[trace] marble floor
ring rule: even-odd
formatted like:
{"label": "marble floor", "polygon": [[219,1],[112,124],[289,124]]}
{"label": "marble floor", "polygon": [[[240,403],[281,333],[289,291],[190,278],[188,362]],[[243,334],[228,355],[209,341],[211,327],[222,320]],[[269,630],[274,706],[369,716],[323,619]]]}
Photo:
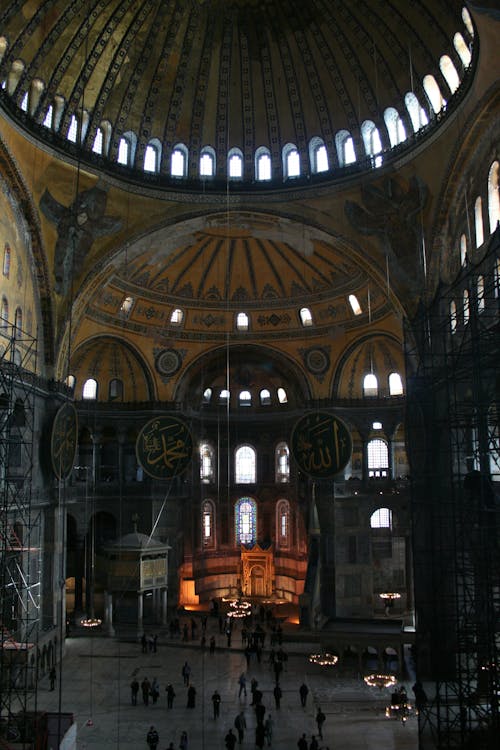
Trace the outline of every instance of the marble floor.
{"label": "marble floor", "polygon": [[[248,670],[238,629],[228,649],[225,636],[219,634],[216,620],[210,619],[207,635],[216,637],[217,647],[214,655],[201,648],[198,641],[185,643],[160,632],[156,653],[142,653],[141,644],[123,636],[112,638],[97,633],[90,636],[80,635],[67,639],[64,659],[58,670],[55,689],[50,691],[48,676],[40,681],[37,695],[38,709],[73,714],[77,727],[77,749],[82,750],[105,750],[113,748],[124,750],[147,750],[146,735],[151,725],[156,726],[160,739],[158,750],[166,750],[171,742],[176,750],[183,730],[188,734],[188,750],[225,750],[224,738],[239,711],[244,710],[247,726],[242,748],[254,748],[256,720],[249,688],[252,676],[258,680],[267,714],[271,714],[274,725],[271,747],[277,750],[295,750],[299,738],[305,733],[309,744],[312,734],[317,734],[315,718],[318,705],[326,716],[320,747],[332,750],[417,750],[417,720],[413,716],[405,723],[385,718],[384,708],[390,701],[390,690],[367,687],[359,674],[338,673],[335,667],[322,667],[310,664],[307,658],[308,645],[288,639],[284,645],[289,657],[280,681],[283,694],[280,710],[276,710],[273,697],[274,675],[270,668],[266,649],[260,665],[253,655]],[[161,689],[158,703],[144,706],[139,692],[137,706],[131,705],[130,684],[135,675],[140,683],[145,676],[158,679]],[[182,666],[187,659],[191,667],[191,683],[196,689],[196,707],[187,709],[186,692],[181,674]],[[167,710],[165,688],[168,681],[173,684],[176,694],[173,709]],[[239,698],[238,678],[242,671],[247,672],[248,696]],[[220,717],[214,720],[211,697],[216,688],[221,696]],[[299,687],[304,681],[309,689],[306,707],[300,706]],[[410,683],[403,680],[411,697]]]}

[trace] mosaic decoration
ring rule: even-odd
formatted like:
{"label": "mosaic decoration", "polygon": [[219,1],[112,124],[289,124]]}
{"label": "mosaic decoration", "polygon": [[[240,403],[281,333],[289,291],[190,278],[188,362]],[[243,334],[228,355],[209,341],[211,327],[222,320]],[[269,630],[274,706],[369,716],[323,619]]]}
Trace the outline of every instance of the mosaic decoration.
{"label": "mosaic decoration", "polygon": [[78,428],[78,420],[75,408],[72,403],[65,403],[60,407],[55,416],[52,427],[51,442],[51,456],[53,471],[57,478],[61,480],[68,478],[72,471],[74,466],[77,446]]}
{"label": "mosaic decoration", "polygon": [[145,472],[154,479],[162,480],[174,478],[187,469],[191,461],[193,452],[193,443],[191,434],[186,424],[182,421],[175,417],[161,416],[150,420],[142,429],[138,436],[136,443],[136,454],[138,462]]}
{"label": "mosaic decoration", "polygon": [[287,313],[280,315],[273,313],[270,315],[260,315],[257,319],[260,326],[270,325],[274,327],[280,325],[284,325],[289,324],[291,320],[291,316]]}
{"label": "mosaic decoration", "polygon": [[306,369],[312,374],[321,382],[323,381],[325,373],[327,372],[330,366],[330,357],[327,348],[313,347],[315,348],[301,349],[299,351],[303,359]]}
{"label": "mosaic decoration", "polygon": [[181,354],[177,350],[170,348],[161,350],[156,356],[155,361],[155,367],[159,374],[167,377],[171,377],[180,369],[182,362]]}
{"label": "mosaic decoration", "polygon": [[348,464],[352,451],[352,439],[348,428],[342,420],[331,414],[324,412],[315,412],[306,415],[297,421],[293,429],[291,439],[291,452],[300,469],[305,473],[314,478],[323,479],[332,478]]}

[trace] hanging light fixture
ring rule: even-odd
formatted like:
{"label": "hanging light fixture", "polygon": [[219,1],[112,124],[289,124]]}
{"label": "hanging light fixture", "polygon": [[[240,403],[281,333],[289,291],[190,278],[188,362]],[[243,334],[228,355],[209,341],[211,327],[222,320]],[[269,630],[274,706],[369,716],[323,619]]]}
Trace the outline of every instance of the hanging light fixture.
{"label": "hanging light fixture", "polygon": [[338,662],[338,656],[329,652],[320,652],[318,653],[314,653],[309,655],[308,659],[310,663],[319,665],[320,666],[335,666]]}
{"label": "hanging light fixture", "polygon": [[230,603],[230,608],[226,616],[236,619],[240,619],[246,617],[250,614],[251,604],[250,602],[243,600],[239,599]]}
{"label": "hanging light fixture", "polygon": [[392,606],[392,605],[396,599],[397,600],[401,598],[401,594],[398,592],[383,592],[378,595],[381,599],[385,600],[388,606]]}
{"label": "hanging light fixture", "polygon": [[392,687],[398,682],[395,676],[391,674],[377,673],[373,673],[364,677],[365,683],[370,687],[376,687],[381,690],[384,688]]}

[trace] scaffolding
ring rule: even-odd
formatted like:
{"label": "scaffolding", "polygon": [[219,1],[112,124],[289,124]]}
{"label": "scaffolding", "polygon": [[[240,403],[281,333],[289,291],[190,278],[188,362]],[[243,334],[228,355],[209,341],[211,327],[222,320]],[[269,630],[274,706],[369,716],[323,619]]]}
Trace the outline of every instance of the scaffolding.
{"label": "scaffolding", "polygon": [[412,485],[412,511],[417,635],[415,652],[417,677],[425,692],[418,697],[420,750],[461,748],[478,750],[498,747],[500,680],[500,451],[498,419],[500,412],[500,229],[496,230],[481,261],[463,267],[454,282],[439,289],[434,301],[417,315],[407,337],[408,397],[407,423]]}
{"label": "scaffolding", "polygon": [[0,493],[1,497],[0,524],[0,615],[1,639],[0,662],[0,747],[31,747],[34,717],[32,709],[36,705],[38,640],[40,623],[41,567],[41,530],[40,511],[32,506],[33,445],[35,410],[35,378],[37,354],[36,340],[16,325],[2,319],[0,330]]}

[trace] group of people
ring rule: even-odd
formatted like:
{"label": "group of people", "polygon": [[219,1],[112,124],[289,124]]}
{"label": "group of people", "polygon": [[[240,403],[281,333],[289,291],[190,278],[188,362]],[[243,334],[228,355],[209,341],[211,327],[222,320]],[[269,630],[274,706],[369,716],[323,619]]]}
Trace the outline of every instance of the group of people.
{"label": "group of people", "polygon": [[[149,750],[157,750],[159,742],[159,734],[155,727],[152,725],[148,731],[146,736],[146,740]],[[182,731],[179,742],[179,750],[188,750],[188,740],[187,731]],[[175,750],[173,740],[166,749],[168,750]]]}

